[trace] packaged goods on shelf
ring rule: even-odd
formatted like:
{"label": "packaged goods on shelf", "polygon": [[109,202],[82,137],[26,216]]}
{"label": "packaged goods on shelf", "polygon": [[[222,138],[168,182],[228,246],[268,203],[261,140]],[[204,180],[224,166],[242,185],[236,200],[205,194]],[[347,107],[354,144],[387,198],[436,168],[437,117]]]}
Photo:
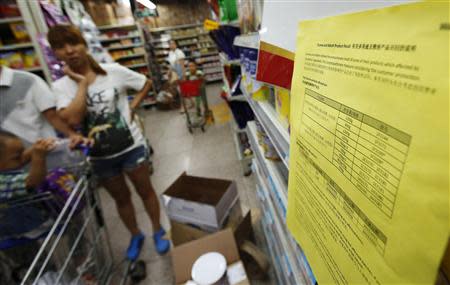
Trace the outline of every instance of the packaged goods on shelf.
{"label": "packaged goods on shelf", "polygon": [[20,52],[7,52],[5,53],[0,53],[0,65],[3,65],[8,66],[15,69],[20,69],[24,68],[24,64],[22,56]]}
{"label": "packaged goods on shelf", "polygon": [[97,26],[102,26],[114,24],[116,23],[116,19],[112,5],[104,3],[96,3],[96,1],[90,0],[88,1],[87,1],[85,5],[87,10],[93,19]]}
{"label": "packaged goods on shelf", "polygon": [[286,89],[278,87],[275,87],[275,99],[276,105],[275,103],[276,108],[275,108],[278,115],[278,119],[285,129],[289,129],[290,121],[289,122],[290,114],[290,91]]}
{"label": "packaged goods on shelf", "polygon": [[10,23],[9,26],[17,42],[29,42],[30,40],[30,38],[24,22],[17,22],[13,23]]}
{"label": "packaged goods on shelf", "polygon": [[0,3],[0,18],[18,17],[22,15],[21,14],[18,5],[15,3]]}

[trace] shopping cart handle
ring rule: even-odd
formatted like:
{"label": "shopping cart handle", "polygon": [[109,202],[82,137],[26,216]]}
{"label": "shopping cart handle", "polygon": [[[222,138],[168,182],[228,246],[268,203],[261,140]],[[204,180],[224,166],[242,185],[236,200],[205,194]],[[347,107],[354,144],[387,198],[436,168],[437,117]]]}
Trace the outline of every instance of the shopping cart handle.
{"label": "shopping cart handle", "polygon": [[85,156],[88,156],[90,152],[92,147],[86,144],[82,143],[77,145],[76,145],[74,149],[76,150],[80,150]]}

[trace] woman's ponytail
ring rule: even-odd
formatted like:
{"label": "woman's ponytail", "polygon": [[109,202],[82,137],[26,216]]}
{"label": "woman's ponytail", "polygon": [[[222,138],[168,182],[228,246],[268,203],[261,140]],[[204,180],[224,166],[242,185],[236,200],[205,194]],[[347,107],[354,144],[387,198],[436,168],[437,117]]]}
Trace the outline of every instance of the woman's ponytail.
{"label": "woman's ponytail", "polygon": [[108,74],[107,73],[99,64],[89,53],[88,56],[88,60],[90,65],[92,69],[96,74],[104,75]]}

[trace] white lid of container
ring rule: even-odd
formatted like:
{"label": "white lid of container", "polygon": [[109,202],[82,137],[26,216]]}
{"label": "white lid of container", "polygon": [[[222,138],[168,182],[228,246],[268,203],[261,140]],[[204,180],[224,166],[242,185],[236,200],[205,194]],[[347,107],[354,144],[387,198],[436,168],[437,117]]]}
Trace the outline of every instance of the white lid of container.
{"label": "white lid of container", "polygon": [[217,252],[209,252],[199,257],[195,262],[192,268],[191,275],[193,280],[200,285],[208,285],[213,284],[220,280],[224,275],[226,271],[227,267],[227,263],[225,257],[221,254]]}

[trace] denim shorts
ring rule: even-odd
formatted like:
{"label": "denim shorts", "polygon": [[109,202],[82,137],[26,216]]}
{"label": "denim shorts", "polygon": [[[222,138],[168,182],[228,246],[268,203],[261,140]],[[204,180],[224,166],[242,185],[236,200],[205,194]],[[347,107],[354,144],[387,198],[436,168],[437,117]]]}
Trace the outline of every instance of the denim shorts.
{"label": "denim shorts", "polygon": [[108,179],[119,175],[124,172],[128,172],[134,170],[142,164],[148,161],[149,157],[149,152],[146,146],[142,145],[132,149],[116,157],[104,159],[91,160],[91,163],[94,175],[101,179]]}

